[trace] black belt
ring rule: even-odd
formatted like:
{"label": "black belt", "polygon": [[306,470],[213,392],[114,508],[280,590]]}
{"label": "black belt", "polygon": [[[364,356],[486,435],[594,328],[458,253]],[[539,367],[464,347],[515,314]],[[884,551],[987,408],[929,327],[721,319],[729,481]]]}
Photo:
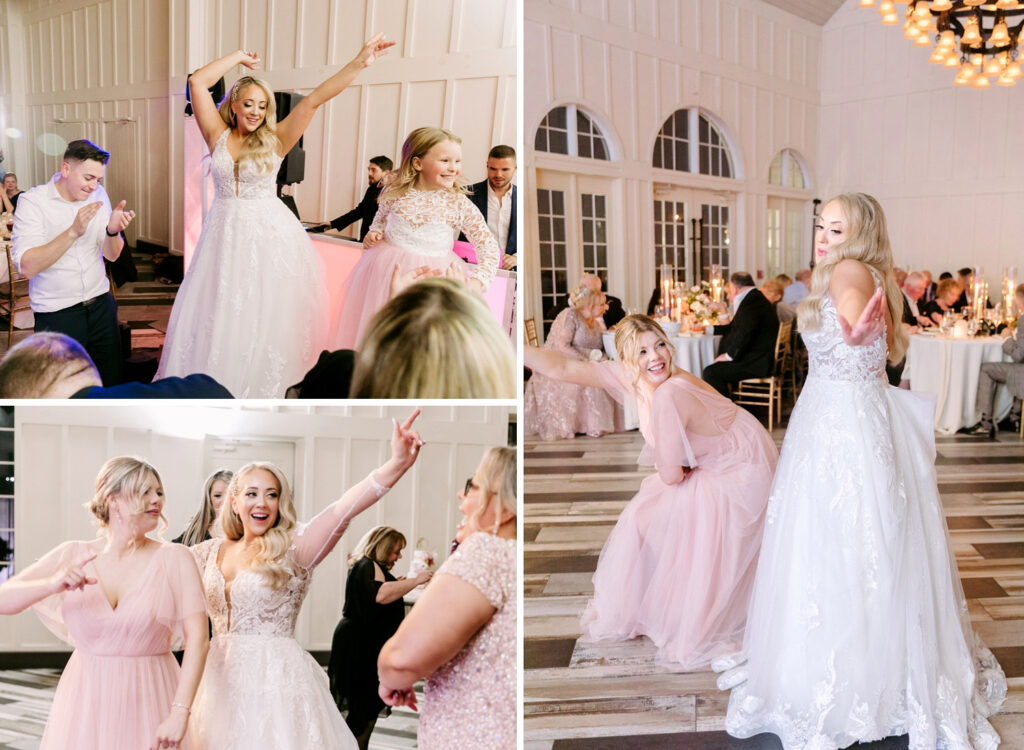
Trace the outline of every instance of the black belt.
{"label": "black belt", "polygon": [[61,312],[79,309],[85,309],[104,299],[108,296],[109,292],[105,292],[90,299],[83,301],[62,309],[55,312]]}

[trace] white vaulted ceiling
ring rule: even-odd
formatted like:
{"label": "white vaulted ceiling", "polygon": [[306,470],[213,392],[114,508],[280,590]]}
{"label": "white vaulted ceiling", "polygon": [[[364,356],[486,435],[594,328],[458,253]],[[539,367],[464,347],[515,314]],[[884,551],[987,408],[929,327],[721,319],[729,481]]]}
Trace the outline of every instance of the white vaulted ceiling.
{"label": "white vaulted ceiling", "polygon": [[847,0],[763,0],[767,3],[800,17],[823,26],[843,4]]}

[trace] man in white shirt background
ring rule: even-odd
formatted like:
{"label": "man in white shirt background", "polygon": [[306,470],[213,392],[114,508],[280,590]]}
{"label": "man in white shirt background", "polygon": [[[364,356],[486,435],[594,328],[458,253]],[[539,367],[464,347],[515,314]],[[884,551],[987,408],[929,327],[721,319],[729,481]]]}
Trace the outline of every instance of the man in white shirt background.
{"label": "man in white shirt background", "polygon": [[68,144],[60,170],[50,182],[33,188],[20,196],[14,224],[12,257],[20,272],[29,278],[29,290],[36,331],[53,331],[65,334],[81,343],[95,363],[105,386],[115,385],[121,381],[122,358],[116,306],[105,271],[104,260],[116,261],[124,245],[121,233],[134,218],[135,212],[126,210],[123,199],[114,210],[101,183],[110,154],[89,141],[77,140]]}
{"label": "man in white shirt background", "polygon": [[469,198],[481,212],[502,251],[502,269],[509,270],[517,266],[517,191],[513,181],[517,166],[515,149],[509,146],[499,145],[493,147],[488,154],[487,165],[488,178],[470,186]]}

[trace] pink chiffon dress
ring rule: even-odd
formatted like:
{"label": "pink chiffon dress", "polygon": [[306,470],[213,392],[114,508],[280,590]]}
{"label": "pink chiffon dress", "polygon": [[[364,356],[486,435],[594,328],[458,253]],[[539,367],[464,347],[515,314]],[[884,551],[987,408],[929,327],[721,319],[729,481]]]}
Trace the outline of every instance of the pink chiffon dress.
{"label": "pink chiffon dress", "polygon": [[446,750],[450,748],[486,748],[490,750],[515,750],[517,722],[517,581],[516,576],[517,544],[515,539],[504,539],[481,531],[470,535],[441,567],[436,575],[452,575],[468,583],[480,592],[495,609],[493,616],[450,661],[428,677],[418,729],[417,745],[420,750]]}
{"label": "pink chiffon dress", "polygon": [[[180,639],[181,623],[190,616],[205,612],[205,602],[196,563],[184,546],[165,543],[151,556],[143,582],[120,600],[116,609],[112,609],[100,583],[86,586],[82,590],[53,594],[31,608],[52,632],[75,648],[60,679],[41,744],[41,750],[138,750],[150,747],[160,723],[169,716],[181,669],[171,652],[172,640]],[[17,576],[20,580],[42,580],[79,561],[96,548],[96,542],[70,541],[56,548]],[[92,562],[83,568],[91,577],[98,577]]]}
{"label": "pink chiffon dress", "polygon": [[647,443],[639,461],[665,467],[685,466],[694,468],[680,483],[666,484],[657,473],[646,478],[619,518],[602,551],[593,579],[595,592],[581,619],[585,640],[620,640],[645,635],[658,647],[658,662],[689,670],[705,667],[712,659],[735,652],[742,641],[770,490],[778,454],[770,435],[752,415],[697,380],[677,375],[658,386],[650,397],[632,387],[621,362],[597,363],[608,390],[621,399],[636,398],[642,432]]}
{"label": "pink chiffon dress", "polygon": [[[383,193],[370,231],[382,232],[384,240],[365,251],[347,281],[342,310],[333,344],[333,349],[357,349],[371,320],[391,297],[391,281],[397,263],[399,274],[424,265],[444,272],[453,262],[482,284],[486,290],[496,274],[500,257],[500,249],[482,214],[466,195],[452,190],[420,190],[414,188],[397,198],[389,197],[387,189]],[[454,243],[461,230],[475,247],[478,265],[467,265],[453,251]]]}
{"label": "pink chiffon dress", "polygon": [[[536,434],[543,440],[570,439],[580,432],[595,437],[616,430],[616,403],[602,388],[582,386],[553,379],[535,372],[526,384],[524,402],[527,434]],[[559,312],[542,347],[574,360],[591,361],[595,351],[603,357],[602,328],[588,325],[576,309],[570,308]]]}

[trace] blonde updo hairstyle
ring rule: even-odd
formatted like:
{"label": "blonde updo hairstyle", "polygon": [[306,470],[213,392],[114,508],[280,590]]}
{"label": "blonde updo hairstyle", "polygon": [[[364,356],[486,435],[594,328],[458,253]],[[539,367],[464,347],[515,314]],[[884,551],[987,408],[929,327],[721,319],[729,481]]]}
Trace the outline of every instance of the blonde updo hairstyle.
{"label": "blonde updo hairstyle", "polygon": [[892,339],[888,354],[889,362],[900,362],[908,346],[908,336],[901,324],[903,305],[903,293],[896,283],[893,271],[893,258],[884,211],[875,198],[863,193],[839,194],[829,201],[838,203],[846,223],[846,239],[834,247],[824,259],[817,264],[813,272],[810,294],[798,306],[798,326],[801,331],[817,330],[821,325],[821,301],[828,291],[832,272],[839,263],[847,259],[857,260],[873,270],[875,278],[883,287],[890,318]]}
{"label": "blonde updo hairstyle", "polygon": [[[134,513],[141,514],[146,510],[142,496],[151,478],[162,488],[162,482],[157,471],[152,465],[140,458],[132,456],[123,456],[110,459],[101,468],[96,478],[93,498],[85,505],[96,519],[101,531],[108,527],[110,520],[110,500],[115,497],[126,501]],[[166,529],[168,524],[161,511],[160,519],[163,523],[160,532]]]}
{"label": "blonde updo hairstyle", "polygon": [[396,549],[400,550],[406,546],[406,538],[402,533],[391,527],[382,525],[371,528],[359,541],[349,559],[349,568],[364,557],[372,560],[384,569],[388,569],[388,558]]}
{"label": "blonde updo hairstyle", "polygon": [[292,543],[292,531],[296,525],[296,515],[291,492],[287,480],[279,467],[269,462],[252,462],[237,470],[228,486],[227,497],[221,507],[220,522],[226,538],[236,541],[244,537],[244,527],[240,516],[232,506],[233,501],[241,496],[245,488],[245,479],[248,473],[261,468],[275,476],[279,490],[278,515],[273,525],[256,542],[257,551],[250,562],[249,567],[264,577],[275,590],[285,585],[296,572],[285,558]]}
{"label": "blonde updo hairstyle", "polygon": [[647,316],[634,314],[626,317],[616,325],[614,339],[616,350],[620,359],[631,376],[631,384],[635,387],[639,384],[641,375],[638,362],[639,352],[639,338],[643,333],[652,332],[667,345],[671,356],[671,361],[675,362],[675,348],[664,331],[657,322]]}
{"label": "blonde updo hairstyle", "polygon": [[[513,448],[503,446],[489,448],[482,458],[476,473],[487,484],[480,489],[485,495],[484,502],[479,505],[470,517],[473,526],[482,530],[497,533],[501,516],[505,513],[511,513],[514,517],[517,513],[516,498],[516,453]],[[495,501],[499,506],[496,510],[496,523],[493,530],[481,529],[480,518]]]}
{"label": "blonde updo hairstyle", "polygon": [[281,144],[276,132],[276,107],[273,91],[267,82],[260,78],[246,75],[237,80],[221,103],[218,110],[223,121],[232,129],[236,129],[238,124],[231,105],[240,98],[245,89],[250,86],[257,86],[265,93],[267,104],[264,118],[257,129],[244,137],[238,159],[238,168],[242,169],[250,165],[259,173],[269,172],[273,168],[274,158]]}
{"label": "blonde updo hairstyle", "polygon": [[[379,200],[393,200],[407,193],[414,185],[419,174],[413,163],[414,158],[423,159],[431,149],[438,144],[448,141],[461,145],[461,138],[447,129],[432,127],[421,127],[412,131],[403,143],[401,154],[401,162],[391,181],[382,192]],[[456,178],[452,190],[459,193],[465,193],[467,183],[460,173]]]}
{"label": "blonde updo hairstyle", "polygon": [[570,301],[574,309],[579,310],[593,303],[599,296],[603,296],[602,292],[587,285],[581,285],[572,289],[569,294]]}

